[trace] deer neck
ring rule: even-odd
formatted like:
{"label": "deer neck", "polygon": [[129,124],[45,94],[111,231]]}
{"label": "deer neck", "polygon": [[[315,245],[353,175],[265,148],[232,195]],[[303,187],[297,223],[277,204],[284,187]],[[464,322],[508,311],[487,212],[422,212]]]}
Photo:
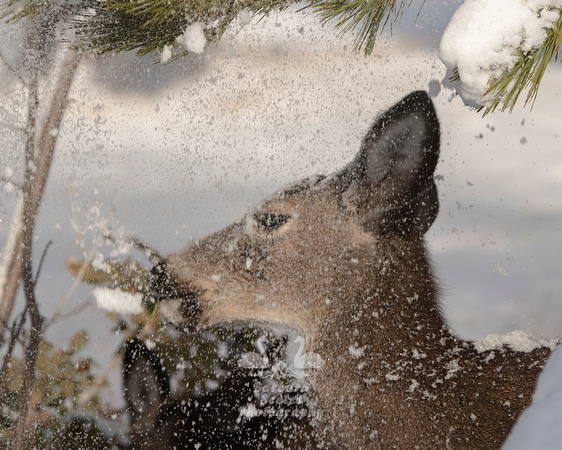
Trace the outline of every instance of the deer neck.
{"label": "deer neck", "polygon": [[[401,347],[426,348],[443,339],[448,341],[452,338],[438,308],[437,297],[438,290],[421,239],[405,243],[398,240],[381,243],[374,254],[360,259],[367,262],[344,284],[349,288],[331,296],[336,298],[324,313],[323,320],[317,322],[312,350],[320,353],[336,354],[340,348],[352,346],[394,353]],[[341,280],[336,279],[335,284],[341,284]]]}
{"label": "deer neck", "polygon": [[[341,442],[353,443],[355,448],[390,448],[394,445],[403,448],[416,445],[446,448],[456,448],[483,437],[482,446],[492,448],[500,446],[521,410],[529,403],[538,374],[550,351],[544,348],[530,353],[516,352],[506,347],[478,353],[472,342],[460,339],[450,332],[437,308],[436,287],[427,264],[423,264],[424,254],[399,252],[389,262],[383,276],[400,276],[400,283],[393,283],[393,287],[363,288],[334,318],[324,321],[315,351],[324,359],[325,365],[317,375],[315,382],[321,406],[329,418],[330,435]],[[493,416],[502,408],[503,418],[499,421]],[[402,442],[389,442],[397,436],[404,437]],[[418,442],[408,441],[408,435],[417,436]]]}

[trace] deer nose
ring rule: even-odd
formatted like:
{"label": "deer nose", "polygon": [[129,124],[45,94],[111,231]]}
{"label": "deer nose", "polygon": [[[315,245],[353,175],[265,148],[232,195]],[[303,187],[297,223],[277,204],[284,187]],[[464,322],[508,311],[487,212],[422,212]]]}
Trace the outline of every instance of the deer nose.
{"label": "deer nose", "polygon": [[147,293],[148,301],[154,304],[158,302],[161,311],[165,319],[179,329],[190,332],[195,330],[200,318],[201,312],[197,300],[197,292],[193,292],[188,289],[182,289],[173,279],[167,269],[167,260],[163,259],[157,265],[153,267],[149,275],[149,292]]}
{"label": "deer nose", "polygon": [[182,294],[178,286],[174,283],[167,270],[168,263],[166,259],[163,259],[151,269],[149,276],[149,296],[157,300],[169,298],[179,298]]}

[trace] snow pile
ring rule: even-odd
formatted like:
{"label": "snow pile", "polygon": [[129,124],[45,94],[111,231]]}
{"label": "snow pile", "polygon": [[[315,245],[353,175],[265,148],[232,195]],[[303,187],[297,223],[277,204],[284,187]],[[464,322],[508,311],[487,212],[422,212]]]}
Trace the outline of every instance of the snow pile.
{"label": "snow pile", "polygon": [[499,349],[505,345],[515,351],[529,352],[540,347],[546,347],[554,350],[558,344],[558,340],[556,339],[547,340],[535,338],[532,336],[522,331],[513,331],[504,335],[493,334],[477,339],[473,342],[475,349],[479,352],[490,350]]}
{"label": "snow pile", "polygon": [[142,295],[138,293],[134,294],[117,289],[98,287],[93,290],[93,294],[96,299],[98,308],[106,310],[110,312],[116,312],[125,315],[141,313],[143,311],[142,302]]}
{"label": "snow pile", "polygon": [[522,413],[503,447],[504,450],[552,449],[559,448],[562,442],[562,407],[562,385],[561,381],[562,367],[562,347],[552,354],[538,380],[536,390],[533,396],[532,404]]}
{"label": "snow pile", "polygon": [[204,49],[205,45],[207,41],[205,35],[204,36],[203,24],[199,22],[195,22],[187,27],[184,33],[176,38],[178,43],[186,48],[188,52],[198,54],[202,53]]}
{"label": "snow pile", "polygon": [[518,60],[518,55],[521,51],[526,52],[541,46],[545,40],[547,29],[552,28],[560,16],[562,5],[562,0],[467,0],[457,10],[444,33],[441,41],[440,58],[448,70],[448,79],[456,68],[461,81],[455,86],[465,104],[475,107],[490,106],[493,99],[484,95],[488,88],[488,83],[491,78],[497,78],[506,70],[512,69]]}

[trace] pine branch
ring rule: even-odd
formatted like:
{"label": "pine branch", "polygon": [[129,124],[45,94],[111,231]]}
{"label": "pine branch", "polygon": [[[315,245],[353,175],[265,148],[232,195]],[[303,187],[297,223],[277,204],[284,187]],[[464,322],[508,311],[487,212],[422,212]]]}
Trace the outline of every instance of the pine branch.
{"label": "pine branch", "polygon": [[[320,18],[322,22],[336,20],[335,28],[341,29],[340,35],[359,29],[359,33],[355,41],[355,51],[364,48],[365,54],[370,54],[374,47],[377,34],[385,29],[389,24],[391,29],[395,22],[401,20],[404,10],[412,4],[414,0],[382,0],[378,1],[354,0],[319,0],[312,3],[310,7]],[[425,0],[421,4],[418,16],[425,3]]]}
{"label": "pine branch", "polygon": [[18,79],[23,86],[27,87],[27,84],[23,77],[19,74],[15,67],[12,66],[7,60],[1,52],[0,53],[0,62]]}
{"label": "pine branch", "polygon": [[[208,41],[215,42],[220,38],[228,26],[250,2],[235,0],[174,0],[169,2],[165,0],[133,0],[129,2],[118,0],[107,0],[102,2],[86,0],[91,3],[71,25],[76,31],[79,38],[79,47],[85,50],[91,50],[99,54],[135,50],[140,57],[156,51],[162,51],[165,45],[174,48],[179,45],[176,40],[185,30],[188,25],[198,22],[205,24],[205,36]],[[185,55],[185,51],[175,56],[175,58]]]}
{"label": "pine branch", "polygon": [[523,91],[529,89],[524,105],[531,104],[531,109],[538,93],[542,78],[549,64],[554,61],[558,61],[562,54],[561,46],[562,42],[562,10],[555,26],[547,31],[547,37],[542,47],[536,48],[528,52],[520,52],[519,59],[513,68],[504,72],[501,77],[490,79],[489,88],[485,95],[492,95],[494,99],[492,104],[484,110],[484,115],[494,111],[502,103],[501,111],[509,110],[511,112]]}
{"label": "pine branch", "polygon": [[55,22],[60,20],[70,15],[78,14],[81,8],[80,4],[72,2],[67,2],[63,4],[62,2],[54,2],[50,0],[7,0],[0,3],[0,20],[4,20],[7,22],[16,22],[25,18],[31,18],[48,11]]}
{"label": "pine branch", "polygon": [[28,0],[24,1],[20,0],[9,0],[0,5],[0,19],[8,21],[16,21],[24,17],[29,16],[33,16],[37,14],[37,6],[33,0]]}
{"label": "pine branch", "polygon": [[[295,0],[79,0],[69,5],[59,6],[61,13],[75,16],[67,25],[76,31],[77,41],[73,44],[78,48],[99,54],[134,50],[140,56],[175,48],[173,60],[185,55],[189,52],[179,49],[178,37],[182,35],[189,26],[195,23],[203,23],[203,32],[208,42],[217,42],[243,8],[260,17],[274,10],[281,10],[293,4]],[[367,55],[372,52],[378,35],[401,19],[405,10],[413,5],[414,0],[312,0],[300,10],[310,9],[324,22],[333,22],[340,35],[356,31],[355,50],[364,50]],[[487,95],[494,100],[486,109],[484,114],[494,111],[500,104],[502,110],[512,110],[523,91],[529,90],[524,105],[533,104],[547,66],[554,60],[559,60],[562,37],[562,15],[555,26],[547,31],[547,38],[543,46],[526,52],[521,51],[518,63],[498,77],[490,80]],[[47,0],[5,0],[0,6],[0,17],[14,20],[40,12],[53,3]],[[422,0],[418,14],[426,3]],[[460,81],[457,72],[455,81]]]}
{"label": "pine branch", "polygon": [[[274,10],[281,10],[293,4],[294,0],[135,0],[128,1],[117,0],[85,0],[84,7],[80,17],[70,25],[77,30],[81,49],[94,50],[97,54],[135,50],[141,56],[157,51],[162,51],[165,45],[174,48],[178,46],[176,38],[181,35],[188,25],[198,22],[205,24],[205,36],[208,41],[213,42],[217,41],[242,9],[248,8],[254,15],[262,16]],[[359,28],[359,32],[355,45],[356,50],[363,48],[367,54],[372,51],[377,35],[400,19],[405,9],[412,4],[414,0],[318,0],[306,5],[302,9],[310,8],[325,23],[336,19],[336,28],[341,28],[341,35]],[[187,53],[176,54],[176,58]]]}

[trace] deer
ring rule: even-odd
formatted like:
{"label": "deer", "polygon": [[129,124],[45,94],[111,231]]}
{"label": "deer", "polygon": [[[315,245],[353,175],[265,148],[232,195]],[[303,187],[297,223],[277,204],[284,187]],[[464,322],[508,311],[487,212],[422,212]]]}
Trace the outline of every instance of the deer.
{"label": "deer", "polygon": [[426,448],[500,448],[522,410],[529,405],[538,375],[553,349],[540,345],[529,351],[520,351],[507,345],[484,349],[455,335],[445,321],[440,308],[440,291],[424,237],[438,214],[439,202],[434,175],[440,152],[440,127],[435,108],[427,93],[416,90],[376,118],[354,159],[340,171],[328,176],[315,175],[279,190],[248,212],[242,220],[190,244],[159,262],[152,270],[149,296],[169,322],[188,333],[218,324],[249,323],[290,327],[305,339],[305,352],[320,355],[324,363],[309,377],[321,412],[313,422],[326,447],[355,449]]}

